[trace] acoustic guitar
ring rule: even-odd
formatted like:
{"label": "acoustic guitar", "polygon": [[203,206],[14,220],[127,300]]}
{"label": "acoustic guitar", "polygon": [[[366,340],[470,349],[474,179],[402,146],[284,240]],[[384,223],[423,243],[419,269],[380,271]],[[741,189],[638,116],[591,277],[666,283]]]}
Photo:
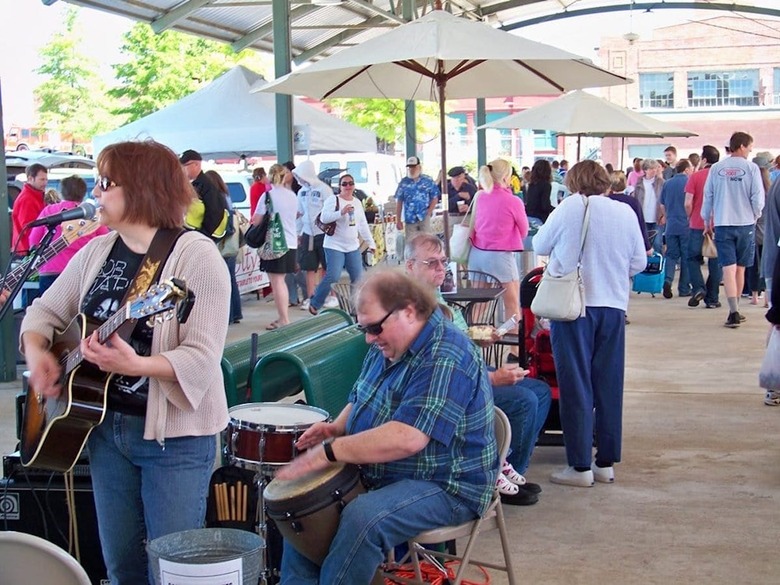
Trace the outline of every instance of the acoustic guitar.
{"label": "acoustic guitar", "polygon": [[[101,224],[96,218],[91,219],[81,219],[68,221],[61,224],[62,231],[60,236],[49,245],[36,259],[31,274],[44,263],[50,260],[78,239],[95,231],[99,228]],[[11,271],[7,275],[3,280],[3,287],[12,291],[24,274],[30,259],[20,264]]]}
{"label": "acoustic guitar", "polygon": [[[102,372],[84,359],[80,349],[80,341],[93,332],[88,330],[86,315],[78,314],[63,331],[56,331],[51,350],[58,357],[62,372],[60,397],[44,398],[31,384],[27,390],[22,424],[20,453],[23,465],[54,471],[67,472],[75,465],[93,428],[103,421],[107,406],[107,388],[114,374]],[[150,324],[170,319],[182,300],[187,301],[178,307],[177,316],[181,322],[185,320],[193,298],[182,281],[173,279],[152,286],[147,292],[129,301],[97,329],[99,342],[103,343],[124,324],[142,319],[150,319]]]}

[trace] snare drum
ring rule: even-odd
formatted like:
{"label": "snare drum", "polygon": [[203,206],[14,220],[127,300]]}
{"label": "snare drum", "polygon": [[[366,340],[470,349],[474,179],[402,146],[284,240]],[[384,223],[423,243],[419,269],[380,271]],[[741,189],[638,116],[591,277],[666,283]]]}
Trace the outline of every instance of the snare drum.
{"label": "snare drum", "polygon": [[253,468],[265,465],[280,465],[290,462],[297,454],[295,443],[302,433],[315,423],[327,421],[329,417],[327,411],[306,405],[271,403],[252,403],[234,406],[229,410],[230,420],[227,430],[226,443],[227,454],[230,462],[236,466]]}
{"label": "snare drum", "polygon": [[265,489],[264,496],[266,511],[269,518],[273,519],[282,535],[297,551],[316,564],[321,565],[328,552],[339,525],[341,512],[346,505],[355,498],[366,491],[360,479],[358,466],[339,463],[330,466],[325,470],[312,473],[294,480],[272,480]]}

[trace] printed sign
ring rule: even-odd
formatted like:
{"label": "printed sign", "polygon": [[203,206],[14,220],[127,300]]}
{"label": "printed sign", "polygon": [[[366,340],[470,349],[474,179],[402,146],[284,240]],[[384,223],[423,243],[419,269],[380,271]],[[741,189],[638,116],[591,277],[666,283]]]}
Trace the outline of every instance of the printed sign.
{"label": "printed sign", "polygon": [[165,585],[242,585],[242,558],[220,562],[205,564],[186,564],[160,559],[160,567],[161,583]]}

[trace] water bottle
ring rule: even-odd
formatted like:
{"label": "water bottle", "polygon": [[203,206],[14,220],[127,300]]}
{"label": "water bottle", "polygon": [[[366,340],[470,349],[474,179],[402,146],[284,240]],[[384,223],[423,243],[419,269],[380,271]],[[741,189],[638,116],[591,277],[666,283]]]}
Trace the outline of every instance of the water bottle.
{"label": "water bottle", "polygon": [[354,226],[356,225],[355,218],[354,209],[350,209],[348,212],[349,220],[349,226]]}
{"label": "water bottle", "polygon": [[505,335],[518,324],[518,319],[516,314],[513,315],[499,326],[496,330],[496,334],[500,337],[502,337]]}
{"label": "water bottle", "polygon": [[374,264],[374,254],[371,250],[367,250],[365,253],[365,262],[367,266],[373,266]]}

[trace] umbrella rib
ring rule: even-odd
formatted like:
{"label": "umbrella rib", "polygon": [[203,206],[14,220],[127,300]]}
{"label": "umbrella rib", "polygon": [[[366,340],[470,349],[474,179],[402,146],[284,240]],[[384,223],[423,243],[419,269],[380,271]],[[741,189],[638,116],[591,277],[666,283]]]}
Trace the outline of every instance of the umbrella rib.
{"label": "umbrella rib", "polygon": [[326,99],[357,77],[365,72],[370,66],[367,65],[356,72],[335,86],[330,90],[323,95],[322,99]]}
{"label": "umbrella rib", "polygon": [[468,71],[484,63],[486,61],[483,59],[481,60],[465,60],[461,61],[458,65],[451,69],[447,76],[450,79]]}
{"label": "umbrella rib", "polygon": [[423,65],[416,61],[412,60],[405,60],[403,61],[394,61],[393,63],[397,65],[424,76],[434,78],[435,74],[429,70]]}
{"label": "umbrella rib", "polygon": [[543,74],[526,63],[520,60],[512,60],[521,67],[526,69],[552,86],[562,92],[566,90],[561,86],[553,81],[548,77]]}

